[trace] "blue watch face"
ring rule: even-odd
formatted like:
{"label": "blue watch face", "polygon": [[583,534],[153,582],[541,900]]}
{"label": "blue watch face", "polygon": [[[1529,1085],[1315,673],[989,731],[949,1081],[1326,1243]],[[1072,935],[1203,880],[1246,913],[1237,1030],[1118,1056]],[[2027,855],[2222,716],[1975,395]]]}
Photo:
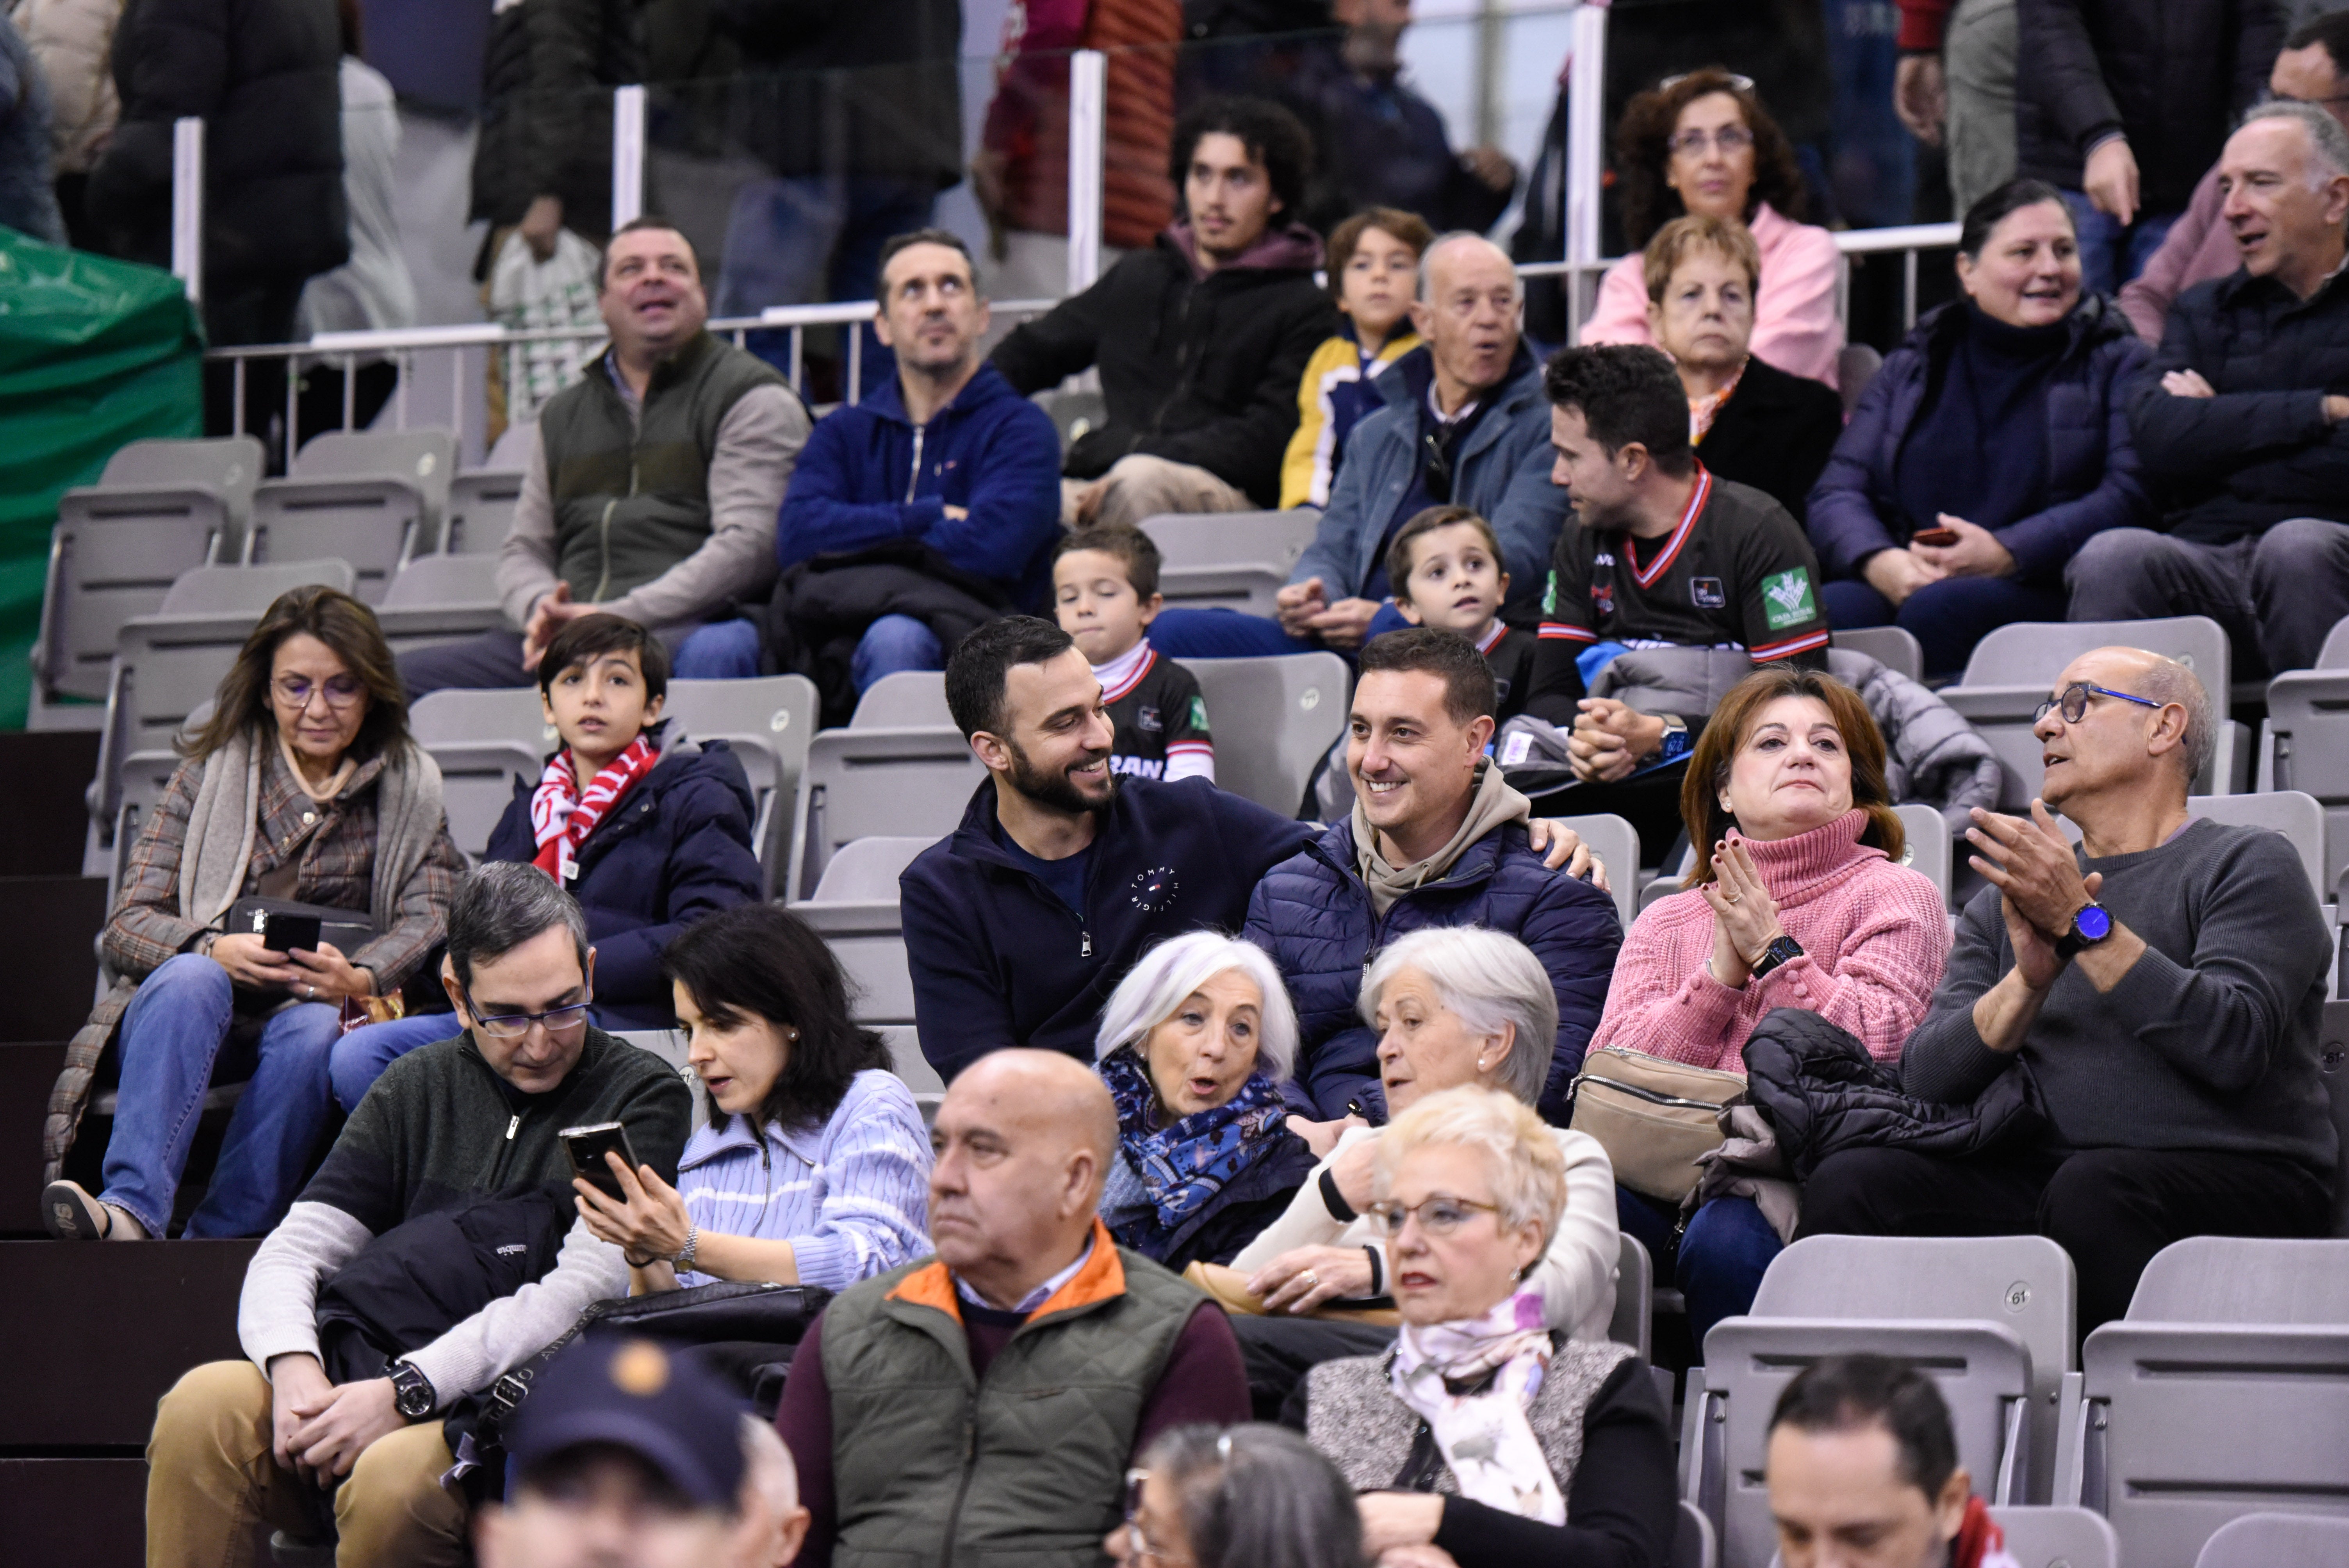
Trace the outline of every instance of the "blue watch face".
{"label": "blue watch face", "polygon": [[2075,930],[2081,938],[2089,942],[2101,941],[2108,935],[2112,927],[2110,913],[2099,904],[2090,903],[2077,913],[2074,920]]}

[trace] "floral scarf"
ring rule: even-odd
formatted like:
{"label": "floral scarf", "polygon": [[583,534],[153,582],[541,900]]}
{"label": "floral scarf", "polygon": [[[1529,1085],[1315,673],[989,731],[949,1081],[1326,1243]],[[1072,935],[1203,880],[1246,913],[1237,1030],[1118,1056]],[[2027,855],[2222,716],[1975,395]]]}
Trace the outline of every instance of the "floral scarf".
{"label": "floral scarf", "polygon": [[1146,1068],[1132,1048],[1122,1048],[1100,1062],[1097,1068],[1110,1090],[1118,1114],[1123,1159],[1103,1198],[1102,1212],[1150,1208],[1159,1226],[1170,1230],[1204,1209],[1226,1185],[1278,1147],[1288,1110],[1278,1088],[1261,1072],[1252,1073],[1231,1100],[1161,1127],[1154,1125],[1160,1107]]}
{"label": "floral scarf", "polygon": [[620,755],[595,774],[584,792],[578,789],[569,748],[560,748],[550,759],[531,799],[531,820],[538,851],[533,862],[565,886],[576,876],[575,854],[579,846],[632,785],[657,761],[657,752],[641,734]]}
{"label": "floral scarf", "polygon": [[[1426,1421],[1464,1497],[1512,1514],[1561,1526],[1566,1521],[1565,1502],[1526,1414],[1554,1352],[1540,1292],[1527,1289],[1504,1300],[1480,1317],[1423,1326],[1402,1326],[1390,1375],[1394,1396]],[[1482,1385],[1489,1376],[1492,1382],[1476,1393],[1454,1393],[1454,1388]]]}

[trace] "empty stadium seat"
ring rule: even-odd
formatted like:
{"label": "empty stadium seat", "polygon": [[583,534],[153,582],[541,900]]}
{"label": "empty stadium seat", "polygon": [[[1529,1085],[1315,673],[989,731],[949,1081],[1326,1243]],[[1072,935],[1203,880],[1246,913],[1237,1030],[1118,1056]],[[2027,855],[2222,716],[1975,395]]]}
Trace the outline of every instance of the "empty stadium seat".
{"label": "empty stadium seat", "polygon": [[890,1038],[895,1069],[919,1093],[941,1091],[944,1085],[918,1049],[910,971],[902,933],[897,873],[935,840],[914,837],[866,837],[842,846],[825,868],[813,897],[788,906],[823,937],[849,980],[853,1015],[858,1023],[881,1030]]}
{"label": "empty stadium seat", "polygon": [[2128,1568],[2192,1568],[2204,1545],[2229,1522],[2249,1513],[2281,1509],[2349,1518],[2344,1455],[2349,1453],[2349,1401],[2341,1369],[2349,1364],[2349,1241],[2285,1241],[2204,1236],[2174,1243],[2147,1264],[2125,1317],[2090,1333],[2083,1351],[2084,1394],[2067,1440],[2060,1501],[2096,1509],[2112,1522]]}
{"label": "empty stadium seat", "polygon": [[1624,1232],[1619,1237],[1619,1260],[1615,1275],[1615,1304],[1607,1336],[1610,1341],[1632,1346],[1644,1360],[1651,1356],[1650,1299],[1653,1287],[1653,1265],[1651,1257],[1637,1237]]}
{"label": "empty stadium seat", "polygon": [[1336,654],[1319,651],[1297,655],[1175,661],[1198,679],[1215,738],[1217,785],[1287,817],[1299,814],[1314,773],[1346,725],[1350,671]]}
{"label": "empty stadium seat", "polygon": [[803,676],[788,675],[731,680],[671,679],[663,712],[688,740],[725,740],[742,762],[756,801],[752,842],[771,894],[789,854],[788,834],[796,815],[796,800],[821,704],[814,684]]}
{"label": "empty stadium seat", "polygon": [[2195,1560],[2194,1568],[2339,1568],[2349,1563],[2349,1519],[2306,1514],[2261,1512],[2241,1515],[2216,1530]]}
{"label": "empty stadium seat", "polygon": [[397,655],[416,648],[502,628],[507,624],[487,563],[482,558],[434,554],[413,557],[399,567],[375,608],[385,639]]}
{"label": "empty stadium seat", "polygon": [[2023,1568],[2119,1568],[2118,1542],[2108,1522],[2094,1511],[2079,1508],[2009,1506],[1993,1510],[1993,1517],[2004,1533],[2007,1551]]}
{"label": "empty stadium seat", "polygon": [[1718,1560],[1716,1534],[1711,1523],[1693,1504],[1682,1499],[1677,1505],[1675,1518],[1675,1534],[1670,1559],[1670,1568],[1715,1568]]}
{"label": "empty stadium seat", "polygon": [[2075,1291],[2072,1262],[2054,1242],[2036,1236],[1943,1239],[1821,1236],[1799,1240],[1772,1261],[1749,1315],[1723,1320],[1707,1335],[1702,1368],[1692,1368],[1684,1424],[1685,1490],[1721,1530],[1723,1561],[1733,1568],[1764,1568],[1775,1546],[1762,1476],[1768,1416],[1779,1393],[1801,1368],[1827,1355],[1869,1351],[1909,1360],[1934,1377],[1950,1406],[1961,1457],[1986,1499],[1997,1505],[2047,1496],[2073,1352]]}
{"label": "empty stadium seat", "polygon": [[857,840],[843,846],[830,860],[811,898],[814,902],[866,902],[895,900],[898,896],[899,876],[913,860],[938,840],[916,836],[874,836]]}
{"label": "empty stadium seat", "polygon": [[2326,830],[2321,883],[2329,901],[2349,862],[2349,620],[2344,620],[2329,634],[2314,668],[2279,675],[2267,686],[2267,714],[2260,738],[2253,786],[2258,790],[2299,790],[2317,799],[2323,811]]}
{"label": "empty stadium seat", "polygon": [[1106,420],[1105,398],[1098,389],[1076,389],[1039,394],[1036,400],[1053,421],[1064,453],[1087,433]]}
{"label": "empty stadium seat", "polygon": [[1320,513],[1309,508],[1285,511],[1166,514],[1147,519],[1140,525],[1162,552],[1160,590],[1168,607],[1200,608],[1226,607],[1267,617],[1274,614],[1277,594],[1319,526]]}
{"label": "empty stadium seat", "polygon": [[952,727],[954,722],[946,700],[943,671],[900,671],[888,675],[872,685],[860,696],[850,720],[850,727]]}
{"label": "empty stadium seat", "polygon": [[2177,659],[2195,671],[2209,696],[2219,732],[2210,766],[2194,786],[2199,794],[2237,793],[2239,760],[2249,747],[2238,741],[2239,726],[2229,721],[2230,649],[2223,628],[2206,616],[2179,617],[2110,623],[2013,623],[1993,629],[1973,650],[1961,681],[1942,689],[1941,697],[1982,732],[2000,758],[2004,778],[2001,807],[2010,810],[2025,809],[2043,779],[2040,744],[2032,733],[2033,711],[2051,696],[2054,680],[2074,658],[2095,648],[2116,645],[2146,649]]}
{"label": "empty stadium seat", "polygon": [[1947,905],[1950,902],[1952,880],[1953,841],[1949,823],[1939,809],[1920,801],[1896,805],[1895,813],[1900,817],[1907,842],[1902,862],[1932,879]]}
{"label": "empty stadium seat", "polygon": [[1865,655],[1911,680],[1920,682],[1924,679],[1922,646],[1912,634],[1898,626],[1835,631],[1831,636],[1832,646]]}
{"label": "empty stadium seat", "polygon": [[349,561],[357,570],[357,595],[371,604],[380,601],[392,576],[410,557],[434,549],[454,459],[454,436],[445,430],[397,432],[333,431],[316,437],[295,454],[287,479],[264,481],[255,491],[254,521],[243,544],[246,562],[278,562],[329,557]]}
{"label": "empty stadium seat", "polygon": [[489,469],[459,472],[451,478],[440,544],[441,553],[487,558],[497,554],[511,528],[523,478],[520,470]]}
{"label": "empty stadium seat", "polygon": [[478,861],[519,785],[533,785],[543,773],[544,755],[561,742],[544,720],[535,687],[482,690],[446,690],[430,693],[412,704],[409,717],[411,734],[433,757],[442,774],[444,803],[452,841],[470,859]]}
{"label": "empty stadium seat", "polygon": [[1558,819],[1564,825],[1577,832],[1607,870],[1620,922],[1627,932],[1640,912],[1639,885],[1640,846],[1636,829],[1625,819],[1609,813]]}
{"label": "empty stadium seat", "polygon": [[836,729],[817,733],[809,744],[791,841],[787,896],[804,897],[813,892],[833,853],[854,840],[876,835],[942,835],[954,831],[986,770],[957,730],[935,727]]}

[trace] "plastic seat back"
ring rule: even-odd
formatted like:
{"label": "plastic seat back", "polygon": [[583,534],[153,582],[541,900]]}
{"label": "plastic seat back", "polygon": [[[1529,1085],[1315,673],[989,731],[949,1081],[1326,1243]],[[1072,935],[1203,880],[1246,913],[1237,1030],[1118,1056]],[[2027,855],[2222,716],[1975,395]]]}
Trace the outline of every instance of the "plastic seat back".
{"label": "plastic seat back", "polygon": [[1952,879],[1953,843],[1950,824],[1938,809],[1922,802],[1908,802],[1894,807],[1903,824],[1906,845],[1901,861],[1931,879],[1940,891],[1945,906],[1950,903]]}
{"label": "plastic seat back", "polygon": [[41,631],[34,650],[43,687],[52,695],[102,699],[121,626],[132,617],[159,614],[173,582],[183,573],[229,558],[236,529],[227,500],[216,490],[190,489],[114,490],[86,488],[67,491],[59,501],[43,596]]}
{"label": "plastic seat back", "polygon": [[429,514],[424,496],[406,480],[362,478],[265,481],[255,493],[254,522],[245,541],[244,558],[251,563],[277,563],[330,558],[349,561],[357,571],[357,596],[371,604],[380,603],[393,576],[430,541]]}
{"label": "plastic seat back", "polygon": [[850,720],[850,727],[952,727],[954,722],[946,699],[943,671],[899,671],[882,677],[861,695]]}
{"label": "plastic seat back", "polygon": [[802,898],[813,893],[832,856],[851,841],[872,836],[942,836],[955,830],[986,770],[957,729],[926,727],[904,728],[846,728],[820,732],[809,744],[792,842],[787,893]]}
{"label": "plastic seat back", "polygon": [[1832,633],[1831,646],[1867,655],[1912,681],[1923,682],[1924,676],[1922,645],[1913,634],[1898,625],[1838,631]]}
{"label": "plastic seat back", "polygon": [[663,712],[687,738],[698,740],[723,739],[740,756],[752,784],[756,804],[753,843],[771,892],[790,852],[789,829],[797,813],[797,800],[809,748],[818,719],[820,700],[813,683],[801,675],[728,680],[671,679]]}
{"label": "plastic seat back", "polygon": [[401,431],[326,431],[313,438],[297,451],[289,466],[289,478],[298,480],[360,478],[398,479],[414,486],[424,500],[429,515],[436,522],[445,510],[455,469],[456,434],[447,429],[415,429]]}
{"label": "plastic seat back", "polygon": [[2094,1511],[2082,1508],[2009,1506],[1994,1510],[1994,1519],[2004,1533],[2006,1549],[2022,1568],[2119,1568],[2118,1542],[2107,1521]]}
{"label": "plastic seat back", "polygon": [[534,686],[500,689],[436,691],[416,700],[410,707],[409,727],[417,741],[430,749],[447,744],[511,742],[544,755],[561,743],[552,726],[544,722],[540,696]]}
{"label": "plastic seat back", "polygon": [[440,547],[443,553],[475,557],[494,556],[510,532],[523,479],[520,470],[481,469],[460,472],[451,477]]}
{"label": "plastic seat back", "polygon": [[1322,514],[1314,509],[1301,508],[1288,511],[1163,514],[1144,520],[1141,526],[1161,551],[1162,567],[1186,570],[1246,565],[1267,566],[1278,570],[1282,582],[1317,533]]}
{"label": "plastic seat back", "polygon": [[2298,789],[2277,789],[2259,793],[2189,797],[2189,814],[2230,826],[2263,828],[2283,834],[2299,856],[2319,904],[2330,902],[2332,884],[2324,879],[2325,812],[2318,799]]}
{"label": "plastic seat back", "polygon": [[1640,911],[1640,890],[1638,885],[1641,849],[1637,830],[1628,820],[1613,814],[1598,814],[1560,819],[1564,825],[1577,832],[1606,868],[1618,913],[1624,929],[1628,931]]}
{"label": "plastic seat back", "polygon": [[1217,785],[1285,816],[1298,815],[1316,769],[1345,727],[1350,675],[1343,660],[1328,651],[1298,655],[1177,661],[1198,679],[1215,738]]}
{"label": "plastic seat back", "polygon": [[850,985],[852,1015],[861,1025],[912,1025],[915,1020],[914,996],[897,899],[893,886],[888,899],[860,901],[802,901],[788,907],[819,933],[840,963]]}
{"label": "plastic seat back", "polygon": [[833,854],[811,898],[814,902],[846,903],[895,901],[898,896],[899,877],[908,864],[938,840],[909,836],[875,836],[852,841]]}
{"label": "plastic seat back", "polygon": [[1653,1287],[1652,1258],[1636,1236],[1621,1233],[1615,1280],[1615,1304],[1608,1332],[1608,1339],[1632,1346],[1644,1360],[1651,1355],[1651,1297]]}
{"label": "plastic seat back", "polygon": [[2195,1568],[2339,1568],[2349,1562],[2349,1518],[2297,1513],[2261,1512],[2241,1515],[2214,1532],[2195,1560]]}

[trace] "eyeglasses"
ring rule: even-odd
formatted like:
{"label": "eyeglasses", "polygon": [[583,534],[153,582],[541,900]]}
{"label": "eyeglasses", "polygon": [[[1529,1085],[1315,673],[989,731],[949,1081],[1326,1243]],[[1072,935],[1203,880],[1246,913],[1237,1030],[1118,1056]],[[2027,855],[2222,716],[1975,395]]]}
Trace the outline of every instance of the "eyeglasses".
{"label": "eyeglasses", "polygon": [[1754,147],[1754,139],[1751,131],[1740,125],[1723,125],[1712,132],[1700,129],[1675,133],[1667,142],[1668,150],[1674,154],[1702,155],[1709,144],[1727,157]]}
{"label": "eyeglasses", "polygon": [[2035,726],[2052,711],[2059,711],[2065,723],[2075,724],[2084,720],[2091,696],[2105,696],[2154,708],[2167,706],[2162,703],[2082,682],[2075,682],[2064,688],[2059,696],[2044,701],[2034,710],[2033,722]]}
{"label": "eyeglasses", "polygon": [[329,709],[343,709],[353,706],[366,695],[365,685],[356,677],[342,675],[329,677],[323,683],[315,683],[307,678],[295,676],[280,676],[272,682],[272,693],[276,701],[297,712],[308,707],[313,697],[322,694]]}
{"label": "eyeglasses", "polygon": [[1392,1202],[1373,1203],[1364,1212],[1376,1233],[1390,1239],[1399,1234],[1406,1222],[1416,1214],[1424,1233],[1438,1239],[1454,1234],[1478,1212],[1499,1214],[1498,1205],[1437,1194],[1410,1207]]}
{"label": "eyeglasses", "polygon": [[[1194,1557],[1171,1554],[1160,1550],[1149,1538],[1142,1520],[1143,1491],[1150,1473],[1146,1469],[1135,1468],[1126,1471],[1123,1523],[1129,1534],[1133,1559],[1139,1562],[1189,1565],[1196,1561]],[[1219,1452],[1226,1460],[1228,1457],[1228,1436],[1219,1441]]]}
{"label": "eyeglasses", "polygon": [[527,1035],[533,1024],[543,1026],[551,1036],[577,1028],[588,1020],[591,998],[538,1013],[483,1016],[478,1004],[471,997],[469,987],[460,987],[469,1012],[472,1016],[475,1027],[488,1037],[505,1040]]}

